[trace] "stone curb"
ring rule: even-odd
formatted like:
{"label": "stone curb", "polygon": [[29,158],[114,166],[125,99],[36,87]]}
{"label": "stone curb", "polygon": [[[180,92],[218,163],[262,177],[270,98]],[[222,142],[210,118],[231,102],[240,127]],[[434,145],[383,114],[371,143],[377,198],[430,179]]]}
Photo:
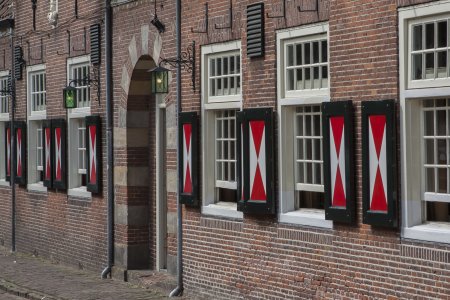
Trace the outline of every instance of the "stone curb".
{"label": "stone curb", "polygon": [[0,290],[1,290],[9,294],[32,300],[66,300],[63,298],[56,298],[52,296],[40,293],[17,285],[13,283],[7,281],[3,279],[0,279]]}

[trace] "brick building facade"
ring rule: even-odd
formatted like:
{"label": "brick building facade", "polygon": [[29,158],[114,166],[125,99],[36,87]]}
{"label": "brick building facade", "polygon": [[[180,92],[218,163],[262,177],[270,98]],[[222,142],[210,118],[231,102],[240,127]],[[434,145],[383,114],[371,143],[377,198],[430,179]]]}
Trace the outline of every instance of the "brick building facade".
{"label": "brick building facade", "polygon": [[[185,46],[194,41],[199,47],[197,74],[203,74],[196,83],[203,88],[195,94],[189,86],[183,85],[183,111],[195,111],[200,117],[200,207],[186,207],[184,221],[184,280],[186,292],[199,293],[214,299],[311,298],[391,298],[447,298],[449,291],[449,230],[447,166],[443,140],[448,132],[420,135],[423,117],[420,107],[430,107],[430,114],[445,114],[446,104],[432,98],[449,96],[445,81],[448,67],[444,54],[433,60],[434,51],[446,51],[448,1],[182,1],[182,39]],[[273,167],[276,213],[260,215],[244,206],[253,198],[241,194],[238,174],[240,161],[231,149],[234,141],[239,145],[239,110],[267,107],[276,112],[274,133],[269,142],[275,146]],[[349,144],[342,153],[354,151],[353,161],[340,175],[354,178],[353,186],[345,188],[349,214],[336,221],[336,209],[326,203],[336,196],[337,177],[324,182],[327,171],[325,148],[330,147],[318,122],[326,121],[325,104],[351,99],[355,124],[345,129],[345,135],[354,132],[353,145]],[[372,106],[363,101],[386,103],[381,100],[395,100],[394,122],[397,128],[388,140],[397,142],[390,151],[389,178],[382,177],[387,207],[377,206],[374,191],[378,188],[369,175],[371,168],[366,162],[371,155],[363,143],[372,137],[362,124],[370,118],[362,112]],[[255,37],[253,14],[247,23],[253,4],[263,3],[264,55],[249,58],[249,31],[252,44]],[[439,162],[424,162],[420,154],[426,151],[417,141],[421,139],[443,143],[430,150]],[[417,49],[410,50],[412,26],[420,33]],[[379,221],[379,214],[385,209],[394,211],[390,217]],[[233,77],[241,75],[241,90],[237,90]],[[237,56],[241,61],[241,69],[230,68]],[[258,169],[254,176],[242,184],[256,184]],[[365,186],[370,187],[370,199],[363,195]],[[376,113],[382,115],[390,109],[384,107]],[[411,67],[412,54],[419,63]],[[183,83],[189,82],[188,74],[184,74]],[[424,169],[437,174],[423,175]],[[407,74],[421,73],[412,79]],[[203,16],[207,3],[208,14]],[[264,186],[266,193],[272,187]]]}
{"label": "brick building facade", "polygon": [[[105,82],[104,1],[73,1],[60,0],[34,3],[20,1],[3,1],[0,7],[2,19],[14,18],[14,45],[23,51],[22,79],[16,78],[16,121],[26,124],[26,174],[23,184],[16,185],[16,249],[55,261],[93,270],[100,271],[107,265],[107,186]],[[172,93],[156,97],[150,94],[149,71],[161,57],[174,55],[174,24],[167,24],[165,33],[161,34],[149,23],[155,13],[154,1],[112,1],[113,19],[113,74],[115,207],[114,230],[115,275],[123,278],[129,269],[168,269],[172,273],[176,272],[175,259],[175,248],[176,172],[164,169],[175,169],[175,145],[172,141],[175,137],[175,112]],[[44,134],[47,120],[60,120],[65,126],[66,139],[62,173],[66,176],[63,186],[57,187],[55,175],[51,175],[52,185],[47,187],[43,162],[47,162],[45,154],[45,143],[39,135]],[[5,175],[5,160],[6,150],[2,151],[2,168],[0,216],[0,241],[2,246],[11,247],[11,187]],[[90,133],[86,128],[85,117],[98,116],[100,121],[99,133],[96,177],[101,181],[98,192],[91,192],[88,186],[93,176],[90,157],[94,151],[85,135]],[[8,32],[4,32],[1,42],[3,64],[0,68],[0,77],[6,81],[11,69],[10,42]],[[63,89],[70,85],[77,88],[77,108],[65,110],[62,99]],[[91,25],[100,25],[100,64],[93,63]],[[2,113],[1,131],[2,149],[5,149],[5,128],[10,120],[11,104],[10,97],[4,93],[1,100],[9,105]],[[174,20],[174,3],[157,4],[158,17],[169,20]],[[156,138],[166,141],[167,148],[156,149]],[[49,151],[52,161],[57,169],[58,161]],[[8,90],[3,84],[2,90]]]}

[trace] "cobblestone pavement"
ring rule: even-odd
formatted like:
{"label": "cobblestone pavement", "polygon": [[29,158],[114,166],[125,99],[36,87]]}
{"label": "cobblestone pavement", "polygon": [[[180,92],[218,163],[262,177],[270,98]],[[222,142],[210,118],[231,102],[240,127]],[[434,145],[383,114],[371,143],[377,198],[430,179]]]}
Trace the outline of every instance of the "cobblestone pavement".
{"label": "cobblestone pavement", "polygon": [[[124,282],[108,279],[104,280],[100,279],[100,274],[90,272],[53,264],[33,257],[21,254],[9,254],[0,248],[0,300],[38,299],[85,300],[105,299],[114,300],[167,299],[166,295],[159,290],[155,289],[143,289]],[[22,298],[5,293],[5,290],[15,295],[21,296]]]}

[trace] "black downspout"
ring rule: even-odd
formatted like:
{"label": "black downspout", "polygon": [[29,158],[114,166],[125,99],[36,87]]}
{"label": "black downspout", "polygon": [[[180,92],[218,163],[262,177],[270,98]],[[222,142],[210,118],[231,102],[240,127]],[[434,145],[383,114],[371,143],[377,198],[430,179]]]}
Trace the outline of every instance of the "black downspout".
{"label": "black downspout", "polygon": [[16,84],[14,70],[15,70],[14,43],[14,32],[12,27],[11,30],[11,38],[10,36],[11,44],[11,121],[10,125],[11,139],[11,150],[10,165],[11,175],[10,179],[11,185],[11,251],[14,252],[16,251],[16,199],[15,186],[16,168],[14,162],[15,162],[14,158],[16,157],[16,149],[15,145],[16,141],[15,136],[15,115],[16,93]]}
{"label": "black downspout", "polygon": [[[170,293],[169,297],[181,296],[183,291],[183,270],[182,247],[183,243],[182,236],[183,231],[182,228],[182,206],[180,200],[179,194],[177,191],[177,260],[177,287]],[[176,0],[176,46],[177,58],[180,60],[181,56],[181,0]],[[177,101],[176,108],[177,124],[179,119],[179,114],[182,110],[181,103],[181,64],[177,63],[176,89]],[[180,165],[178,152],[181,150],[177,146],[177,174],[179,174]],[[176,139],[178,142],[178,129],[177,131]],[[177,179],[177,188],[180,182]]]}
{"label": "black downspout", "polygon": [[106,128],[107,150],[107,229],[108,251],[107,253],[108,257],[108,265],[103,271],[101,275],[102,278],[106,278],[109,273],[111,278],[112,271],[112,267],[114,263],[114,191],[113,168],[113,120],[112,73],[112,15],[111,0],[105,0],[105,33],[106,77]]}

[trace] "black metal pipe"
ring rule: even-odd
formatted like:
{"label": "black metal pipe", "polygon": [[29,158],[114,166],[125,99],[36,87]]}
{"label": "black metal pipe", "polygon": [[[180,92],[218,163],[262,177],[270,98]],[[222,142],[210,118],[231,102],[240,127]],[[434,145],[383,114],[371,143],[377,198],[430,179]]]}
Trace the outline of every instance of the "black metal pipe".
{"label": "black metal pipe", "polygon": [[[177,260],[177,287],[171,292],[169,296],[172,297],[181,295],[183,291],[183,275],[182,242],[182,232],[183,234],[182,225],[182,206],[180,202],[179,192],[177,192]],[[177,58],[181,60],[181,0],[176,0],[176,46]],[[176,106],[177,124],[179,120],[179,114],[182,110],[181,103],[181,65],[179,62],[177,65],[176,88],[177,102]],[[180,163],[179,158],[179,153],[180,149],[177,146],[177,174],[179,174]],[[178,141],[178,129],[177,132],[176,140]],[[180,182],[177,179],[177,188]],[[181,190],[178,187],[177,191]]]}
{"label": "black metal pipe", "polygon": [[11,103],[11,122],[10,126],[11,138],[11,147],[10,166],[11,174],[10,178],[11,184],[11,251],[14,252],[16,251],[16,202],[15,187],[16,167],[14,164],[14,159],[16,156],[16,149],[15,145],[16,141],[15,136],[15,115],[16,93],[16,84],[14,71],[15,69],[14,46],[14,32],[11,27],[11,33],[10,37],[11,43]]}
{"label": "black metal pipe", "polygon": [[112,15],[111,0],[105,0],[105,36],[106,76],[106,128],[107,150],[107,233],[108,245],[107,249],[108,263],[107,267],[103,271],[101,275],[102,278],[106,278],[109,273],[111,275],[114,259],[114,191],[113,168],[114,163],[113,160],[113,97],[112,92],[113,88],[112,83]]}

